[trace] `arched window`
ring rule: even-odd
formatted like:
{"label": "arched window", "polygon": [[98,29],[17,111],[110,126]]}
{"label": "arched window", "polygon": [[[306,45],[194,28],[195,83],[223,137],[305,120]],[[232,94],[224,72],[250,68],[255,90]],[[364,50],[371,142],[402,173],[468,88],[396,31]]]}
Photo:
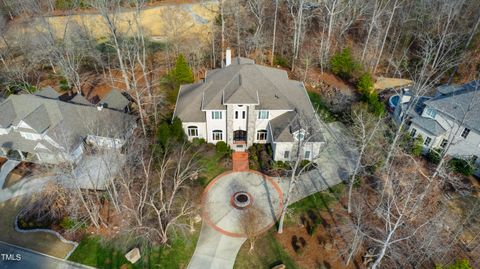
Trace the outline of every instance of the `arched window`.
{"label": "arched window", "polygon": [[215,130],[211,133],[213,134],[212,139],[212,140],[216,141],[224,139],[223,138],[223,134],[222,136],[223,132],[220,130]]}
{"label": "arched window", "polygon": [[198,137],[198,127],[196,126],[188,126],[187,131],[188,129],[188,136],[193,137]]}
{"label": "arched window", "polygon": [[263,141],[267,140],[267,130],[258,130],[257,133],[257,140],[259,141]]}

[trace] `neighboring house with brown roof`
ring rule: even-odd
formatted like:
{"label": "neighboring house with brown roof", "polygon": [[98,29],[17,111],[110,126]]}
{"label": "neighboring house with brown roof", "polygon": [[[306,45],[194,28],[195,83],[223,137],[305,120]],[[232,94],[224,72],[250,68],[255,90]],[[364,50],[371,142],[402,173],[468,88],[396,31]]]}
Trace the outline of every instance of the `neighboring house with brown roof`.
{"label": "neighboring house with brown roof", "polygon": [[472,159],[476,164],[480,166],[480,81],[476,80],[462,85],[443,85],[437,88],[435,96],[429,97],[423,96],[417,99],[419,100],[414,109],[406,114],[409,102],[402,104],[396,108],[397,121],[404,117],[408,117],[409,131],[412,136],[417,136],[421,135],[423,139],[423,145],[425,149],[437,149],[444,150],[449,143],[447,154],[451,156],[467,159]]}
{"label": "neighboring house with brown roof", "polygon": [[132,133],[136,125],[135,116],[91,104],[83,96],[78,95],[67,102],[59,100],[59,94],[51,88],[45,88],[34,94],[11,95],[0,104],[0,154],[9,158],[32,162],[52,164],[71,161],[75,162],[83,155],[85,143],[90,143],[100,147],[115,148],[120,148]]}
{"label": "neighboring house with brown roof", "polygon": [[174,115],[182,120],[184,130],[190,140],[197,138],[203,138],[209,143],[226,142],[233,150],[242,151],[256,143],[264,144],[269,142],[272,147],[274,160],[286,161],[291,160],[296,152],[295,147],[301,139],[303,152],[297,153],[307,160],[315,160],[324,141],[319,131],[320,125],[303,83],[299,81],[290,80],[286,71],[274,68],[256,65],[253,60],[238,57],[230,64],[231,60],[227,58],[227,63],[224,68],[208,71],[203,81],[194,84],[182,85],[179,92]]}

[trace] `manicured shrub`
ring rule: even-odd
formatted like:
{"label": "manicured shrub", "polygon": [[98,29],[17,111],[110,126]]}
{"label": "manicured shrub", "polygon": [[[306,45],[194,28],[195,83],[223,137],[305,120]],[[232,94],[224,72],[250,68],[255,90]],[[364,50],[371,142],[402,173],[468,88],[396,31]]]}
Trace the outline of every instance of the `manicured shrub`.
{"label": "manicured shrub", "polygon": [[421,135],[419,135],[415,137],[412,144],[410,152],[411,154],[412,155],[417,157],[421,155],[423,150],[423,145],[424,141]]}
{"label": "manicured shrub", "polygon": [[449,161],[449,165],[452,170],[453,171],[459,173],[460,173],[466,176],[472,176],[475,170],[472,164],[468,161],[463,159],[458,158],[454,158]]}
{"label": "manicured shrub", "polygon": [[219,154],[225,154],[230,152],[230,149],[228,145],[223,141],[218,141],[220,142],[217,142],[215,146],[216,146],[216,153]]}
{"label": "manicured shrub", "polygon": [[157,141],[157,142],[161,147],[165,148],[168,144],[169,143],[181,143],[185,141],[185,134],[182,127],[182,123],[180,119],[179,118],[175,118],[172,122],[173,123],[169,123],[165,121],[161,123],[157,129],[156,135]]}
{"label": "manicured shrub", "polygon": [[435,149],[431,149],[428,153],[426,157],[428,161],[434,164],[438,164],[440,161],[441,157],[439,151]]}
{"label": "manicured shrub", "polygon": [[355,72],[359,69],[359,65],[353,58],[350,52],[350,48],[343,48],[342,52],[334,54],[332,58],[331,59],[330,64],[332,73],[333,73],[344,79],[348,80],[353,77]]}
{"label": "manicured shrub", "polygon": [[204,138],[194,138],[192,141],[192,145],[196,147],[197,147],[207,142],[206,141]]}

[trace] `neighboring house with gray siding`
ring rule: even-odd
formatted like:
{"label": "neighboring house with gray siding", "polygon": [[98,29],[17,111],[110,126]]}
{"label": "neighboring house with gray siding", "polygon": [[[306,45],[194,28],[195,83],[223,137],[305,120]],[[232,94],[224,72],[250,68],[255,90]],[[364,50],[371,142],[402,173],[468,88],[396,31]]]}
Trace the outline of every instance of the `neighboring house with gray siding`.
{"label": "neighboring house with gray siding", "polygon": [[480,80],[476,80],[462,85],[446,85],[438,87],[435,96],[431,97],[421,97],[415,109],[409,113],[401,112],[402,109],[406,110],[408,103],[403,104],[397,108],[396,114],[402,117],[409,117],[409,131],[412,136],[422,136],[425,150],[434,149],[444,150],[450,144],[447,153],[450,156],[473,160],[478,165],[480,165]]}
{"label": "neighboring house with gray siding", "polygon": [[237,151],[244,151],[255,143],[263,144],[268,143],[272,146],[274,160],[286,161],[292,159],[300,140],[302,151],[300,156],[304,159],[313,161],[319,153],[324,140],[319,133],[320,125],[303,83],[299,81],[290,80],[286,71],[264,66],[256,65],[253,60],[238,57],[231,60],[227,51],[226,67],[208,71],[203,81],[194,84],[182,85],[180,88],[174,115],[182,120],[184,130],[190,140],[197,138],[203,138],[209,143],[225,142],[233,149]]}
{"label": "neighboring house with gray siding", "polygon": [[[76,162],[83,155],[85,142],[99,147],[120,148],[132,133],[136,125],[135,117],[125,113],[91,104],[83,96],[78,95],[68,101],[61,101],[57,92],[51,88],[45,88],[34,94],[11,95],[0,104],[0,156],[23,161],[54,164],[64,162]],[[117,105],[123,103],[115,99]]]}

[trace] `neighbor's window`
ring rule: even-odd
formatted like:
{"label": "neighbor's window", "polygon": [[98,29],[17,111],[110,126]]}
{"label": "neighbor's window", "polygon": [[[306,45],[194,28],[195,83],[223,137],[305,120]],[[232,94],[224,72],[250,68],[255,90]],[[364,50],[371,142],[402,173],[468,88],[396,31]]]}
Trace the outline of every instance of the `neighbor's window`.
{"label": "neighbor's window", "polygon": [[258,119],[268,119],[269,117],[269,111],[265,110],[260,110],[258,115]]}
{"label": "neighbor's window", "polygon": [[289,156],[290,152],[289,151],[285,151],[284,154],[284,159],[289,159]]}
{"label": "neighbor's window", "polygon": [[429,146],[429,144],[430,144],[432,139],[429,137],[427,137],[424,143],[425,146]]}
{"label": "neighbor's window", "polygon": [[222,112],[220,111],[212,111],[212,119],[222,119]]}
{"label": "neighbor's window", "polygon": [[413,138],[416,134],[416,131],[418,131],[414,128],[412,128],[411,133],[410,133]]}
{"label": "neighbor's window", "polygon": [[435,118],[436,114],[436,110],[434,109],[428,108],[426,112],[427,115],[432,118]]}
{"label": "neighbor's window", "polygon": [[211,133],[213,133],[212,139],[215,141],[224,139],[222,137],[222,131],[220,130],[215,130]]}
{"label": "neighbor's window", "polygon": [[441,148],[445,148],[447,146],[448,142],[448,140],[447,139],[443,139],[440,145]]}
{"label": "neighbor's window", "polygon": [[198,135],[198,128],[195,126],[189,126],[188,129],[188,136],[193,137],[197,137]]}
{"label": "neighbor's window", "polygon": [[309,151],[305,151],[304,156],[305,159],[309,159],[310,157],[311,152]]}
{"label": "neighbor's window", "polygon": [[263,141],[261,140],[267,140],[267,130],[258,130],[257,133],[257,140]]}
{"label": "neighbor's window", "polygon": [[466,138],[467,138],[467,137],[471,130],[467,128],[465,128],[462,133],[461,136],[461,137]]}

